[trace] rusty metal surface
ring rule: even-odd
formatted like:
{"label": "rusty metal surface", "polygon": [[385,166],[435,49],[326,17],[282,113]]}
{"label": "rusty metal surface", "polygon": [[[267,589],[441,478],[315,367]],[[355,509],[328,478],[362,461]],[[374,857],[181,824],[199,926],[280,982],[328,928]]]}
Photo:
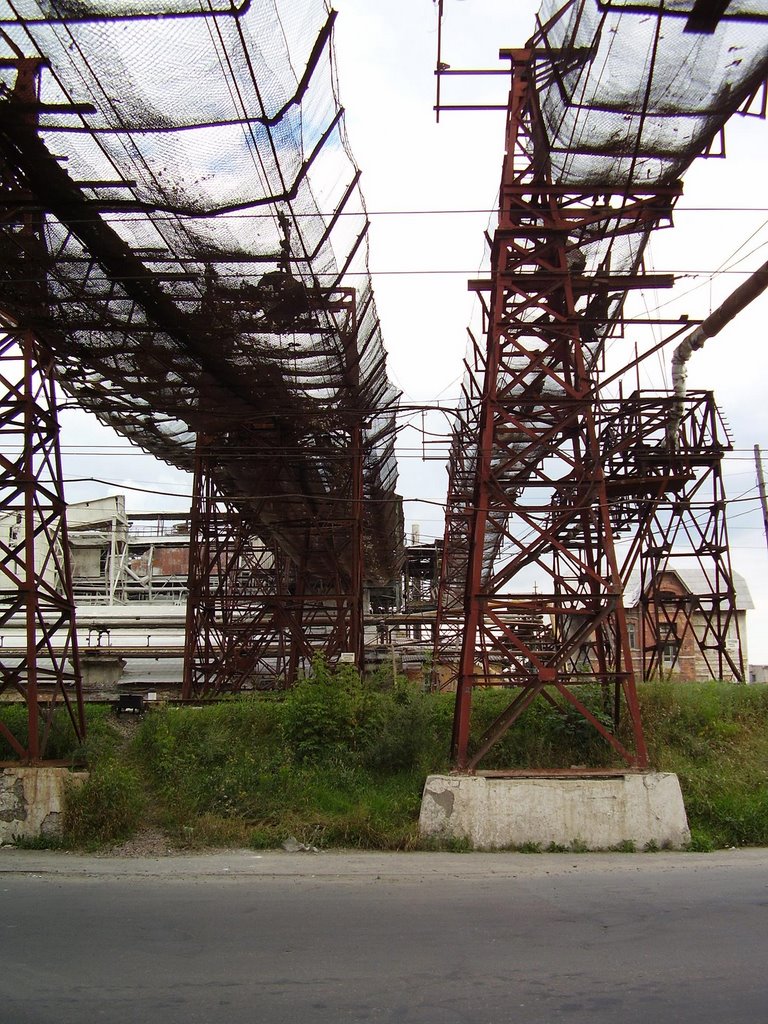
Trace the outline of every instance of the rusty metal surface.
{"label": "rusty metal surface", "polygon": [[[623,593],[640,558],[651,580],[661,564],[650,553],[690,532],[687,553],[714,566],[707,595],[698,595],[699,646],[709,649],[714,670],[726,664],[740,679],[739,656],[732,656],[733,592],[717,482],[712,517],[696,534],[695,515],[705,479],[716,480],[726,442],[712,428],[712,396],[688,396],[683,421],[673,423],[673,395],[625,395],[615,384],[633,363],[610,375],[603,366],[607,339],[623,336],[627,291],[673,284],[644,273],[643,250],[653,229],[671,225],[682,173],[695,156],[711,147],[731,113],[748,108],[765,78],[768,61],[765,31],[729,23],[713,37],[686,37],[683,24],[665,21],[662,6],[650,2],[644,18],[601,13],[590,0],[544,3],[536,33],[526,48],[499,52],[512,69],[497,227],[490,241],[491,278],[468,283],[482,304],[484,345],[470,338],[460,420],[452,447],[434,663],[450,662],[461,630],[453,752],[457,767],[472,770],[535,700],[547,700],[555,709],[580,712],[628,766],[643,767],[647,758],[635,690],[635,667],[630,649]],[[510,703],[484,735],[470,746],[471,694],[478,684],[511,687]],[[598,687],[612,722],[577,694],[585,684]],[[446,98],[450,75],[438,60],[438,111],[456,109]],[[680,76],[680,65],[695,59],[708,75]],[[744,49],[738,66],[723,56],[729,41]],[[539,592],[530,594],[533,569],[538,572]],[[682,323],[665,342],[689,329]]]}
{"label": "rusty metal surface", "polygon": [[[218,618],[191,607],[188,661],[209,681],[190,692],[240,687],[255,645],[285,644],[289,678],[314,646],[331,654],[351,648],[362,663],[362,582],[387,583],[399,574],[403,550],[403,519],[394,452],[395,416],[399,395],[390,381],[367,264],[368,222],[336,88],[331,41],[335,14],[317,0],[289,9],[273,0],[234,4],[163,0],[146,4],[105,0],[58,6],[26,0],[0,6],[0,328],[30,330],[68,396],[147,451],[182,469],[193,470],[200,438],[206,446],[206,480],[193,494],[193,601],[212,598]],[[344,613],[292,611],[277,620],[244,583],[237,559],[224,558],[231,576],[214,577],[201,546],[214,538],[221,522],[217,500],[237,524],[241,545],[270,549],[302,592],[324,595]],[[254,618],[247,637],[232,625],[235,607]],[[0,513],[11,508],[3,493]],[[39,228],[24,230],[31,217]]]}
{"label": "rusty metal surface", "polygon": [[76,738],[83,741],[85,732],[72,581],[67,554],[66,509],[58,443],[57,405],[52,361],[30,330],[0,335],[0,387],[4,396],[0,404],[0,435],[13,445],[0,453],[0,628],[16,618],[24,623],[25,649],[0,651],[0,698],[19,697],[27,707],[26,728],[16,731],[0,720],[0,738],[20,761],[37,764],[46,757],[56,709],[65,707]]}

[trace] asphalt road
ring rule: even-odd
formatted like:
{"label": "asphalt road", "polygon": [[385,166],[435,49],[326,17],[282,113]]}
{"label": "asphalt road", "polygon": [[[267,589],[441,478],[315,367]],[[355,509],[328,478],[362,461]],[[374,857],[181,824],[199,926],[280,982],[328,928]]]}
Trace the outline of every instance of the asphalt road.
{"label": "asphalt road", "polygon": [[77,1024],[141,1022],[164,1024],[336,1024],[346,1022],[577,1024],[761,1024],[768,1021],[768,851],[753,850],[704,855],[666,853],[581,855],[457,854],[236,853],[136,860],[83,857],[2,849],[0,853],[0,1021],[10,1024]]}

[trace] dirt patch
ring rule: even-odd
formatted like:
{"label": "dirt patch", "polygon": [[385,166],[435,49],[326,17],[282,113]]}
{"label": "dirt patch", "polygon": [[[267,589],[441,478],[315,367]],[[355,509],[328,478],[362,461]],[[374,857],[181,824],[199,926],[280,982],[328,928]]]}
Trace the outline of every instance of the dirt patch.
{"label": "dirt patch", "polygon": [[134,737],[142,721],[142,716],[135,714],[126,713],[122,714],[113,713],[110,718],[110,725],[126,744]]}
{"label": "dirt patch", "polygon": [[123,842],[101,852],[99,856],[112,857],[158,857],[179,855],[180,851],[173,848],[166,833],[159,829],[153,828],[145,828]]}

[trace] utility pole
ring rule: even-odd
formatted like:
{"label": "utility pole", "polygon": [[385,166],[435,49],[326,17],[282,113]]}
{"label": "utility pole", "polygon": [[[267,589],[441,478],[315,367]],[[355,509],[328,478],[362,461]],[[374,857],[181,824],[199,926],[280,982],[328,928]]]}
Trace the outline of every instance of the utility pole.
{"label": "utility pole", "polygon": [[759,445],[754,445],[754,451],[758,486],[762,510],[764,530],[766,537],[766,543],[768,546],[768,502],[766,498],[766,486],[762,467],[761,454]]}

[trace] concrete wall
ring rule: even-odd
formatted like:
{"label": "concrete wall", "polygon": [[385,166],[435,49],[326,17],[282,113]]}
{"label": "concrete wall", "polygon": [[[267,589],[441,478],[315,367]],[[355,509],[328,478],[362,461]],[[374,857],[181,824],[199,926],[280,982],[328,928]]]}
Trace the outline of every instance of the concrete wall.
{"label": "concrete wall", "polygon": [[[102,572],[102,552],[107,549],[107,544],[92,542],[85,544],[77,539],[70,545],[73,578],[77,580],[84,578],[98,578]],[[105,592],[107,585],[105,580],[104,586]]]}
{"label": "concrete wall", "polygon": [[577,844],[588,849],[608,849],[630,842],[640,851],[650,844],[666,848],[681,848],[691,840],[677,776],[671,774],[647,772],[597,778],[552,777],[504,778],[477,776],[428,776],[421,804],[420,831],[424,837],[467,839],[474,849],[497,849],[538,844],[543,850],[552,845],[567,847]]}
{"label": "concrete wall", "polygon": [[123,533],[127,528],[127,523],[124,494],[72,503],[67,506],[67,521],[70,532],[101,525],[116,529],[122,525]]}
{"label": "concrete wall", "polygon": [[33,838],[60,834],[65,789],[67,784],[77,784],[87,778],[87,773],[70,771],[60,767],[39,767],[20,766],[0,769],[0,842],[12,842],[14,837]]}

